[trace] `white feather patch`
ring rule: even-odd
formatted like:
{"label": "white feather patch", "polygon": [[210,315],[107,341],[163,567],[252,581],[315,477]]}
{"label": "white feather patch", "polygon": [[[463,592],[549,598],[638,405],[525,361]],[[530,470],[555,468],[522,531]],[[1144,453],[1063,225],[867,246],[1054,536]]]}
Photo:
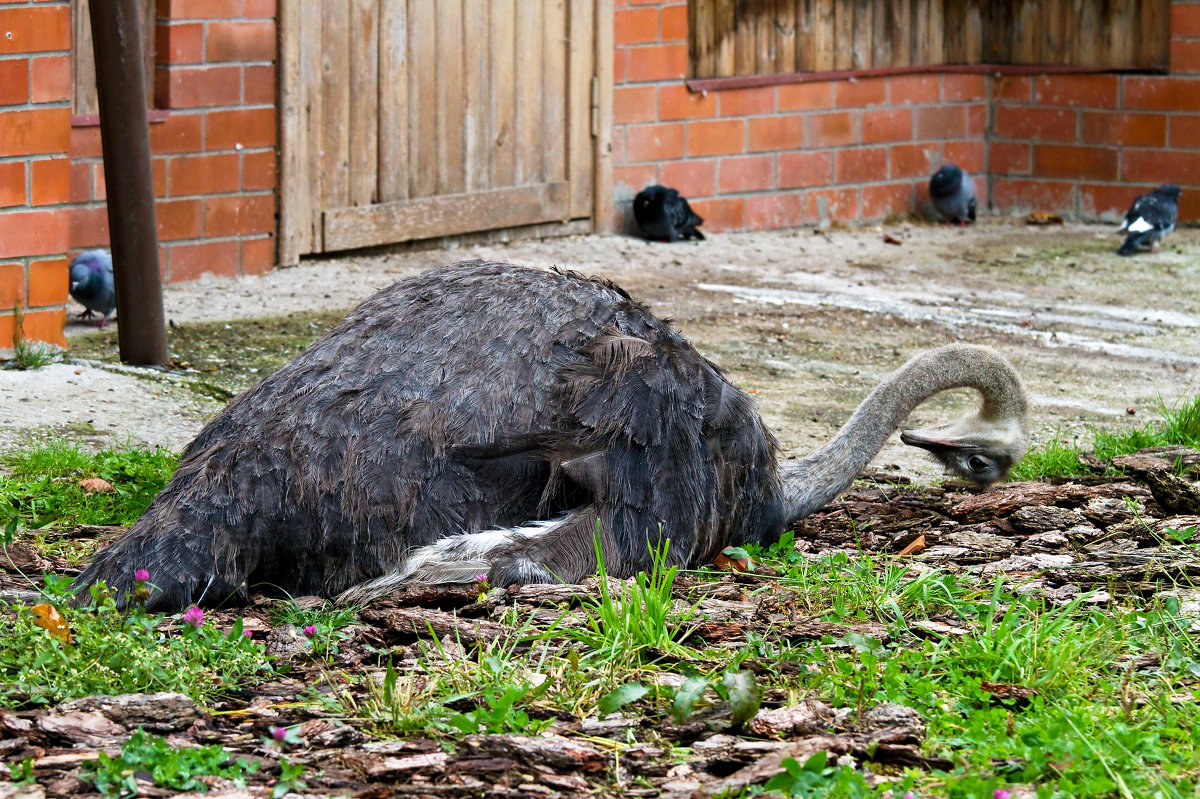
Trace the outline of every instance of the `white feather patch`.
{"label": "white feather patch", "polygon": [[1147,232],[1153,229],[1153,225],[1146,221],[1145,217],[1140,217],[1127,227],[1129,231],[1135,233]]}

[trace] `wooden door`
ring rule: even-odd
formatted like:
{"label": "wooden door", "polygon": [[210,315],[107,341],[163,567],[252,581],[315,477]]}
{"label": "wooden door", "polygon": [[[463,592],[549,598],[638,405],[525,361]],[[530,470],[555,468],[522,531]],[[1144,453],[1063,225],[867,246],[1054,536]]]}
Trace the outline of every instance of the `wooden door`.
{"label": "wooden door", "polygon": [[281,0],[281,178],[280,263],[295,263],[301,255],[463,233],[591,217],[594,203],[593,82],[595,55],[595,4],[606,0]]}

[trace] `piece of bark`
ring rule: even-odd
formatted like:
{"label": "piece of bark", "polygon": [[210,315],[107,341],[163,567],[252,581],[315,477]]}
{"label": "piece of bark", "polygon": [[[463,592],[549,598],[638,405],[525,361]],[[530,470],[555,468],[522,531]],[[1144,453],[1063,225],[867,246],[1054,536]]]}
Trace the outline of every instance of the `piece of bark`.
{"label": "piece of bark", "polygon": [[369,765],[366,771],[368,776],[375,779],[394,778],[409,772],[417,771],[426,772],[432,770],[443,772],[450,756],[444,752],[433,752],[400,758],[392,757],[385,757]]}
{"label": "piece of bark", "polygon": [[18,574],[31,574],[36,576],[48,568],[48,562],[41,555],[37,548],[30,544],[22,542],[15,542],[5,547],[0,547],[0,570]]}
{"label": "piece of bark", "polygon": [[504,734],[505,735],[468,736],[462,741],[459,751],[475,757],[509,758],[535,769],[550,768],[556,771],[570,773],[579,771],[593,773],[604,770],[611,760],[608,754],[585,741],[554,735],[536,737]]}
{"label": "piece of bark", "polygon": [[113,722],[129,730],[140,726],[155,733],[166,734],[185,731],[197,722],[208,718],[208,713],[188,696],[173,692],[157,692],[144,694],[126,694],[111,696],[90,696],[64,702],[57,706],[53,712],[98,712]]}
{"label": "piece of bark", "polygon": [[431,630],[438,639],[446,636],[464,643],[490,642],[506,636],[512,631],[508,626],[481,619],[465,619],[451,613],[432,609],[418,608],[393,608],[383,609],[367,608],[360,612],[361,619],[375,626],[384,628],[404,637],[429,638]]}
{"label": "piece of bark", "polygon": [[1061,531],[1080,524],[1084,522],[1084,516],[1077,510],[1061,508],[1051,505],[1031,505],[1014,510],[1009,517],[1010,522],[1021,531],[1029,533],[1039,533],[1051,531]]}
{"label": "piece of bark", "polygon": [[1146,478],[1156,501],[1164,509],[1170,513],[1179,515],[1188,514],[1200,514],[1200,488],[1188,481],[1173,474],[1166,467],[1155,467],[1146,472]]}
{"label": "piece of bark", "polygon": [[128,735],[126,728],[114,722],[98,711],[59,711],[55,709],[37,719],[38,728],[50,736],[77,745],[93,748],[99,748],[115,746]]}

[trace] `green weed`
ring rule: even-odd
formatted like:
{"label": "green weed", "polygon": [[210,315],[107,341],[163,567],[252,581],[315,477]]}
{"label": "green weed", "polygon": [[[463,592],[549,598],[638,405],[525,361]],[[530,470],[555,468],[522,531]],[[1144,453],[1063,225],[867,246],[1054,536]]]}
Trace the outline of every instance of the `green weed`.
{"label": "green weed", "polygon": [[258,765],[240,759],[231,762],[230,755],[216,745],[179,748],[173,748],[163,738],[151,735],[139,728],[123,743],[120,756],[115,758],[99,751],[97,760],[85,762],[81,770],[84,777],[103,795],[127,797],[140,795],[137,774],[149,774],[155,786],[182,792],[208,792],[210,786],[203,778],[218,777],[231,780],[238,787],[245,786],[245,775],[255,773]]}
{"label": "green weed", "polygon": [[359,608],[355,606],[341,607],[326,603],[314,608],[301,608],[295,602],[287,601],[272,616],[272,623],[276,626],[290,625],[301,629],[312,644],[314,654],[331,659],[338,654],[340,642],[347,640],[350,636],[340,631],[355,622]]}

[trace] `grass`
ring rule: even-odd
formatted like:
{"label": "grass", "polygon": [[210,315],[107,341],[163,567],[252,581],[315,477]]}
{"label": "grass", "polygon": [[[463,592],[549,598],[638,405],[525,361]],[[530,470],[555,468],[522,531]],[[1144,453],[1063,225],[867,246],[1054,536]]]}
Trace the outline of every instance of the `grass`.
{"label": "grass", "polygon": [[257,764],[240,759],[235,761],[219,746],[214,745],[176,748],[169,745],[165,739],[147,733],[139,728],[123,743],[120,755],[115,758],[101,751],[96,760],[85,762],[81,770],[83,776],[104,796],[137,796],[142,792],[138,784],[138,775],[149,776],[155,786],[181,792],[207,792],[210,786],[204,778],[218,777],[231,780],[235,786],[242,787],[245,783],[244,776],[257,770]]}
{"label": "grass", "polygon": [[30,370],[37,369],[58,361],[62,356],[62,349],[43,342],[29,340],[25,338],[23,324],[26,310],[23,302],[19,301],[13,307],[14,328],[13,335],[13,345],[14,355],[12,359],[3,362],[5,367],[21,370]]}

